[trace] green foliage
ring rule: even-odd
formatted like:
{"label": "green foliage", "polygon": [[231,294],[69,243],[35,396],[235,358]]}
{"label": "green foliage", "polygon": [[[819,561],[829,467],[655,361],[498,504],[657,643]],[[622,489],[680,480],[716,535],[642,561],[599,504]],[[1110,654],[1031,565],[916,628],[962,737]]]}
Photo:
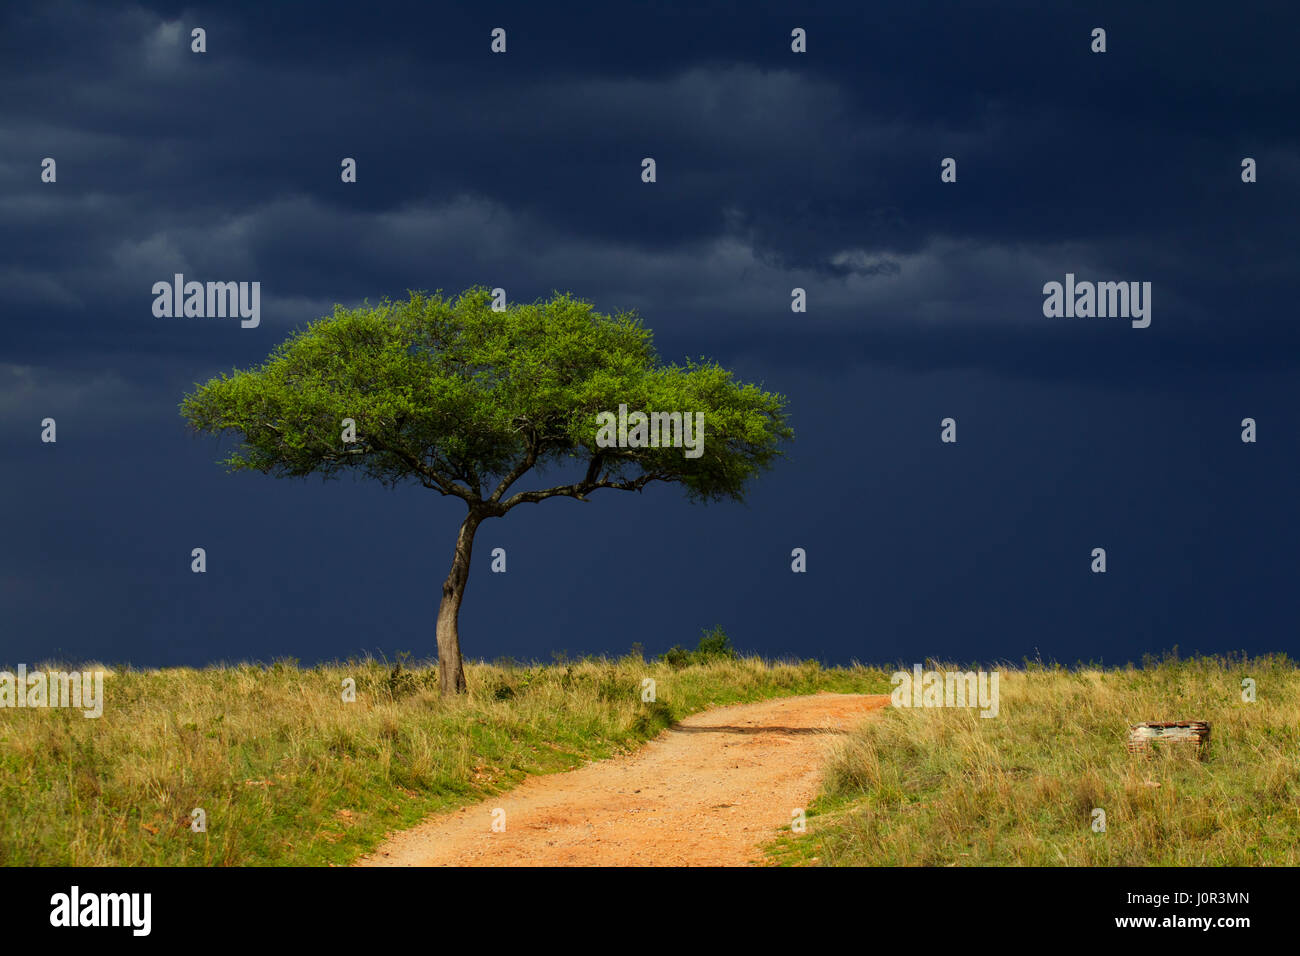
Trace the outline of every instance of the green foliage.
{"label": "green foliage", "polygon": [[701,665],[720,660],[737,660],[739,656],[722,627],[716,625],[713,629],[704,631],[694,651],[688,650],[680,645],[675,645],[658,657],[661,661],[676,669],[694,665]]}
{"label": "green foliage", "polygon": [[680,669],[689,665],[692,660],[692,652],[688,650],[680,645],[674,645],[658,658],[675,669]]}
{"label": "green foliage", "polygon": [[[390,485],[411,481],[476,504],[487,499],[499,514],[516,504],[561,494],[579,497],[598,488],[638,490],[651,480],[679,483],[693,500],[739,499],[747,481],[781,454],[777,445],[794,436],[785,419],[785,397],[740,382],[714,362],[662,365],[654,352],[651,335],[632,312],[606,316],[566,294],[493,312],[490,290],[475,286],[454,299],[412,291],[409,300],[335,311],[289,337],[260,368],[219,375],[184,398],[180,413],[195,431],[236,435],[241,443],[224,463],[230,468],[291,477],[334,477],[349,467]],[[597,448],[597,413],[617,410],[621,403],[634,410],[704,412],[705,438],[702,457],[686,459],[680,448]],[[523,473],[576,463],[585,466],[584,477],[560,488],[502,497]],[[357,441],[344,443],[342,421],[355,420]]]}
{"label": "green foliage", "polygon": [[738,655],[729,638],[721,626],[715,626],[712,630],[706,631],[699,640],[695,653],[696,658],[702,661],[717,659],[735,660]]}

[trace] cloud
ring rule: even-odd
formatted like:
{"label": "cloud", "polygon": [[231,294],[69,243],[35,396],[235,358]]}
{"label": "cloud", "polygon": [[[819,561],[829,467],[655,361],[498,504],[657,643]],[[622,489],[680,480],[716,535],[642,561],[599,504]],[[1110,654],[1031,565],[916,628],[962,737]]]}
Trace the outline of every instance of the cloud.
{"label": "cloud", "polygon": [[179,69],[185,55],[189,54],[188,43],[189,35],[187,30],[183,34],[181,21],[162,21],[151,31],[145,35],[142,41],[143,53],[143,61],[150,70],[161,72],[172,72]]}
{"label": "cloud", "polygon": [[[1155,333],[1164,342],[1205,343],[1214,332],[1254,338],[1260,351],[1286,356],[1294,334],[1280,319],[1296,291],[1290,233],[1296,194],[1296,137],[1267,115],[1226,127],[1218,100],[1146,118],[1113,87],[1065,73],[1050,84],[1029,84],[1001,55],[1024,38],[980,35],[990,46],[955,72],[937,68],[971,44],[969,17],[924,25],[933,57],[923,64],[881,37],[812,23],[817,56],[793,57],[771,39],[765,19],[712,38],[707,56],[675,34],[664,48],[648,31],[637,58],[553,56],[554,49],[606,49],[609,32],[598,20],[559,32],[545,17],[519,20],[508,61],[490,61],[465,38],[479,27],[448,13],[443,56],[393,43],[391,22],[361,14],[342,31],[312,19],[284,43],[252,7],[231,17],[59,3],[8,20],[18,57],[0,76],[0,92],[12,104],[0,136],[0,215],[22,235],[0,258],[0,311],[30,317],[11,326],[11,359],[35,365],[100,357],[125,369],[123,353],[183,364],[245,362],[274,335],[344,305],[421,288],[453,292],[475,283],[503,286],[515,301],[569,290],[608,310],[634,306],[677,347],[741,341],[786,359],[790,333],[836,356],[847,344],[881,361],[925,361],[936,327],[957,338],[996,328],[1035,342],[1059,329],[1042,324],[1041,285],[1066,273],[1155,282]],[[151,286],[178,271],[193,279],[262,281],[264,332],[228,335],[208,324],[153,320]],[[1223,189],[1207,189],[1220,126],[1262,161],[1259,189],[1245,194],[1228,158]],[[1266,100],[1287,89],[1287,74],[1252,66],[1239,87]],[[1250,223],[1230,236],[1197,228],[1228,208]],[[1026,54],[1035,62],[1061,56],[1054,32]],[[212,54],[189,53],[190,26],[207,27]],[[39,184],[39,157],[59,158],[59,184]],[[999,348],[971,348],[968,361],[1003,367]],[[339,183],[341,156],[358,157],[359,183]],[[958,157],[959,183],[939,183],[939,159]],[[788,311],[793,286],[809,291],[807,315]],[[1059,28],[1027,8],[1021,32]],[[640,159],[657,158],[659,182],[640,183]],[[1125,65],[1124,81],[1161,82]],[[1075,102],[1079,116],[1062,122],[1058,103]]]}
{"label": "cloud", "polygon": [[104,370],[91,373],[41,366],[0,363],[0,428],[15,431],[25,430],[35,437],[41,417],[72,413],[101,412],[107,409],[120,409],[141,399],[136,387],[125,381],[113,370]]}

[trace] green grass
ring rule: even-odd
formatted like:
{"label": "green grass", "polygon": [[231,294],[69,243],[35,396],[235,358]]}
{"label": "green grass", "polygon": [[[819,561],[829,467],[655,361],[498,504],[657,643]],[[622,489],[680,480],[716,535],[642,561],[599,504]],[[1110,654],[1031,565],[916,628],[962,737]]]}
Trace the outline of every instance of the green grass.
{"label": "green grass", "polygon": [[[803,835],[785,835],[767,849],[772,862],[800,865],[1150,865],[1243,866],[1300,864],[1300,669],[1283,655],[1258,658],[1173,658],[1122,669],[1040,667],[1000,670],[1000,714],[982,719],[977,711],[951,708],[888,708],[866,721],[837,746]],[[1183,747],[1167,746],[1151,760],[1127,753],[1127,727],[1141,721],[1201,718],[1212,722],[1211,744],[1200,761]],[[1257,681],[1256,703],[1242,701],[1242,678]],[[1092,831],[1094,807],[1106,812],[1106,832]],[[930,664],[928,670],[968,670],[958,666]]]}
{"label": "green grass", "polygon": [[[436,668],[399,669],[373,661],[304,668],[291,663],[151,671],[118,668],[105,682],[105,710],[96,720],[67,709],[0,709],[0,865],[343,865],[376,846],[387,831],[415,824],[430,812],[455,808],[508,788],[528,774],[560,771],[633,748],[679,718],[710,706],[823,691],[879,693],[888,690],[888,675],[875,668],[824,669],[816,663],[770,664],[756,658],[711,660],[680,667],[635,656],[544,666],[469,664],[469,696],[444,702],[438,697]],[[644,677],[656,680],[657,703],[640,701]],[[207,832],[191,833],[191,810],[206,811]],[[356,681],[356,702],[342,702],[341,683],[349,676]],[[46,664],[30,670],[71,669]]]}

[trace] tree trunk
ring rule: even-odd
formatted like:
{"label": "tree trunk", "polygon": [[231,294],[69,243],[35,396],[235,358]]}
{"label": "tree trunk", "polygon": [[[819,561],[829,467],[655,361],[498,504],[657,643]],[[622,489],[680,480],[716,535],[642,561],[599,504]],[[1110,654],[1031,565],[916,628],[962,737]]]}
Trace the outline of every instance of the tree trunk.
{"label": "tree trunk", "polygon": [[483,517],[471,509],[460,529],[451,569],[443,586],[436,626],[436,638],[438,651],[440,695],[444,698],[467,692],[467,688],[459,642],[458,623],[460,605],[467,585],[474,534]]}

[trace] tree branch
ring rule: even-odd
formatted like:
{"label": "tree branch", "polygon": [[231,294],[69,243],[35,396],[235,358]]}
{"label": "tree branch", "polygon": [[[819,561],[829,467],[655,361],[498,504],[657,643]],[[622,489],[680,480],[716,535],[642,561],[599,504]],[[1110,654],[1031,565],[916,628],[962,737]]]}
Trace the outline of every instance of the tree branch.
{"label": "tree branch", "polygon": [[[521,477],[535,465],[538,459],[539,450],[534,429],[529,427],[527,436],[525,440],[527,450],[525,456],[509,473],[505,475],[487,500],[494,504],[498,503],[506,491]],[[525,420],[517,431],[528,425]]]}
{"label": "tree branch", "polygon": [[421,481],[426,487],[440,491],[443,495],[459,497],[472,505],[480,500],[479,495],[468,488],[457,485],[454,480],[449,480],[435,470],[428,467],[414,455],[400,448],[385,445],[373,438],[369,438],[370,444],[378,451],[387,451],[395,455],[405,463],[417,474],[421,477]]}
{"label": "tree branch", "polygon": [[647,473],[632,479],[610,480],[597,480],[602,461],[602,455],[595,455],[588,467],[587,475],[581,481],[544,490],[520,492],[507,499],[500,507],[500,513],[504,513],[519,504],[540,502],[549,498],[564,496],[571,497],[586,501],[585,495],[597,489],[606,488],[629,491],[640,491],[650,482],[658,480],[669,482],[678,481],[681,477],[667,473]]}

